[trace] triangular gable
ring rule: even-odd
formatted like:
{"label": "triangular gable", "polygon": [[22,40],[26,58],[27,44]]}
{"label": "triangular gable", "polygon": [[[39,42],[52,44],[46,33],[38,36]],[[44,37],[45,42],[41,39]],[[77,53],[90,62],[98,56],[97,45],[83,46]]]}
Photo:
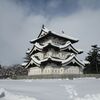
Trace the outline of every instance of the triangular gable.
{"label": "triangular gable", "polygon": [[68,42],[68,40],[72,42],[73,43],[78,42],[78,39],[76,39],[72,37],[68,36],[65,34],[59,34],[55,32],[51,31],[49,31],[46,27],[42,27],[41,31],[37,39],[29,41],[32,43],[34,43],[48,35],[50,35],[50,34],[55,36],[58,37],[66,39]]}

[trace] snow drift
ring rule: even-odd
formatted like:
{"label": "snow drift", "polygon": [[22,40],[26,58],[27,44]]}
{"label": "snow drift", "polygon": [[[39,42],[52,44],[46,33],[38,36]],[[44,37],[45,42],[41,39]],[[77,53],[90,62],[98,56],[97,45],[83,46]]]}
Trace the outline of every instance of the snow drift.
{"label": "snow drift", "polygon": [[7,91],[3,88],[1,88],[0,91],[0,100],[36,100],[36,99],[31,97],[20,95],[16,95]]}

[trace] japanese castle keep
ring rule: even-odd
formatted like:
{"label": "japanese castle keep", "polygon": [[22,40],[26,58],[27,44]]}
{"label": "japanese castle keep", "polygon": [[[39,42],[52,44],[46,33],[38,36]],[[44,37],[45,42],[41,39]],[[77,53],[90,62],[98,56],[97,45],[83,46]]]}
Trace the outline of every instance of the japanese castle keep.
{"label": "japanese castle keep", "polygon": [[26,53],[28,58],[27,62],[26,62],[21,65],[26,66],[24,67],[28,69],[28,74],[29,76],[32,75],[50,74],[81,74],[83,73],[83,69],[85,64],[77,58],[77,55],[82,53],[84,51],[77,50],[79,49],[74,48],[73,44],[78,42],[78,40],[69,36],[65,36],[67,35],[63,33],[59,34],[55,32],[49,30],[43,25],[39,35],[38,36],[35,40],[31,40],[30,43],[32,43],[33,46],[32,49],[28,50]]}

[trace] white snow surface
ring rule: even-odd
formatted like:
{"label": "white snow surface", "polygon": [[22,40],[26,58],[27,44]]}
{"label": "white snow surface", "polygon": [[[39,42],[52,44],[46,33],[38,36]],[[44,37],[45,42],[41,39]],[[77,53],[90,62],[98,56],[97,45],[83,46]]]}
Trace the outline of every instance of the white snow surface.
{"label": "white snow surface", "polygon": [[1,88],[0,91],[0,100],[37,100],[35,98],[21,95],[17,95],[9,92],[4,89],[5,88]]}
{"label": "white snow surface", "polygon": [[0,100],[100,100],[100,79],[90,78],[82,78],[72,80],[64,79],[49,79],[35,80],[29,79],[31,80],[0,80]]}

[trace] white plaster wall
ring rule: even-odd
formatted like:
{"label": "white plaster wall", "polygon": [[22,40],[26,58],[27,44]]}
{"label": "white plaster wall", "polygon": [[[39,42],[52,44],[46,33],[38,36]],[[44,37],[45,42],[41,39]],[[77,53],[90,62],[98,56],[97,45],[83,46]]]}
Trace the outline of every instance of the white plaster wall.
{"label": "white plaster wall", "polygon": [[52,75],[53,74],[64,74],[64,68],[55,68],[54,67]]}
{"label": "white plaster wall", "polygon": [[29,77],[31,75],[37,75],[46,74],[44,75],[49,74],[82,74],[82,71],[78,68],[80,67],[74,67],[74,66],[67,68],[62,68],[64,67],[58,68],[53,68],[49,66],[47,68],[46,66],[43,70],[40,68],[36,67],[30,68],[28,73]]}
{"label": "white plaster wall", "polygon": [[71,67],[65,69],[65,74],[81,74],[80,68],[75,66],[71,66]]}
{"label": "white plaster wall", "polygon": [[53,68],[51,67],[47,67],[43,69],[42,74],[52,74]]}
{"label": "white plaster wall", "polygon": [[38,67],[34,67],[29,69],[28,74],[29,76],[34,75],[38,75],[43,74],[41,72],[41,68]]}
{"label": "white plaster wall", "polygon": [[64,74],[65,73],[65,69],[62,67],[60,68],[59,69],[59,74]]}

